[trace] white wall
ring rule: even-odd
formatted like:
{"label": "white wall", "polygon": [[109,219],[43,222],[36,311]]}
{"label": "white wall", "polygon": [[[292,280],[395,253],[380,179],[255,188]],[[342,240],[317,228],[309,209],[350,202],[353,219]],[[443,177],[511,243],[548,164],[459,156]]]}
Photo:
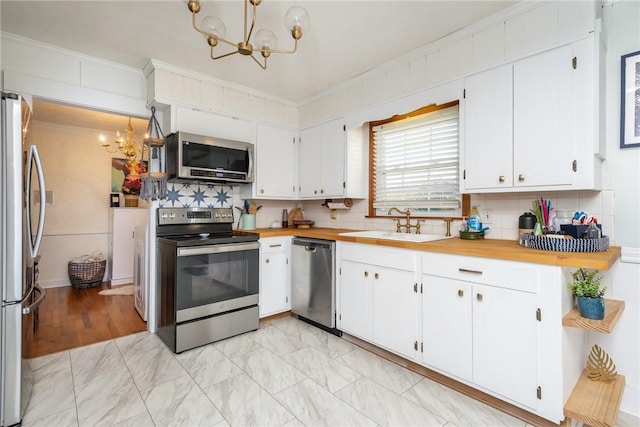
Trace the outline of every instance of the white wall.
{"label": "white wall", "polygon": [[623,411],[640,416],[640,289],[640,207],[640,148],[619,149],[621,77],[620,68],[620,56],[640,50],[640,2],[632,0],[625,0],[609,3],[603,10],[603,25],[607,50],[606,63],[606,101],[605,133],[607,153],[605,184],[613,195],[613,206],[616,243],[623,248],[622,262],[618,263],[607,275],[609,286],[608,294],[611,298],[625,300],[626,308],[615,329],[610,335],[593,333],[587,337],[586,351],[594,344],[598,344],[610,354],[615,362],[619,373],[626,376],[626,386],[621,407]]}

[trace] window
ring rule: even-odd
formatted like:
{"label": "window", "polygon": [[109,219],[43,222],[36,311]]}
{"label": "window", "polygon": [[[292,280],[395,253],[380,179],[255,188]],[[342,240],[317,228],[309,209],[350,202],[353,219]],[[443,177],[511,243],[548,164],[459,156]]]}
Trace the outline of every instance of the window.
{"label": "window", "polygon": [[429,106],[411,113],[381,121],[370,123],[370,173],[371,179],[370,216],[386,216],[390,207],[410,208],[414,215],[423,216],[462,216],[463,202],[459,182],[458,100],[441,106]]}

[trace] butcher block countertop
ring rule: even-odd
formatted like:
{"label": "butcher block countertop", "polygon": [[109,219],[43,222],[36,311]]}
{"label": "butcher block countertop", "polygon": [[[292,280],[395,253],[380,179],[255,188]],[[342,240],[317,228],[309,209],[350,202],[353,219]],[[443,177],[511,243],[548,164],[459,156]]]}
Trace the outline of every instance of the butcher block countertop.
{"label": "butcher block countertop", "polygon": [[608,270],[620,257],[622,249],[618,246],[612,246],[608,251],[591,253],[585,252],[565,252],[547,251],[522,247],[517,241],[492,239],[478,240],[462,240],[458,237],[430,242],[410,242],[349,236],[341,236],[339,233],[357,231],[352,229],[322,228],[313,227],[304,229],[298,228],[273,229],[269,228],[252,230],[237,230],[233,232],[240,235],[247,234],[252,235],[256,234],[261,238],[288,236],[296,236],[376,245],[459,255],[474,256],[578,268],[580,267],[601,270]]}

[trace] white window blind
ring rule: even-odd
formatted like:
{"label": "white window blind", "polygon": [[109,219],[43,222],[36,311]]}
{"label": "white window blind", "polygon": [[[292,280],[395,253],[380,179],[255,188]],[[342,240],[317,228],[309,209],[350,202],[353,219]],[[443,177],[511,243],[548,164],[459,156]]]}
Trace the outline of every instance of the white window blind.
{"label": "white window blind", "polygon": [[373,204],[374,208],[386,212],[390,207],[409,208],[426,213],[430,212],[451,213],[460,212],[462,197],[459,190],[459,149],[458,126],[458,105],[402,120],[391,122],[373,127],[373,158],[375,198]]}

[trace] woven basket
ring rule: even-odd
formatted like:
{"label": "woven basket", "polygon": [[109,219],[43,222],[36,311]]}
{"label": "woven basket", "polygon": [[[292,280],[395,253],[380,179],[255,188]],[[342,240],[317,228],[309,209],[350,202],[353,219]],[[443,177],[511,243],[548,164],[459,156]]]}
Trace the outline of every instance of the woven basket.
{"label": "woven basket", "polygon": [[531,233],[520,233],[519,245],[534,249],[551,251],[572,252],[600,252],[608,250],[610,246],[608,235],[598,239],[564,239],[541,236],[536,236]]}
{"label": "woven basket", "polygon": [[87,288],[100,285],[106,269],[106,260],[92,260],[94,261],[79,262],[81,263],[70,261],[68,264],[68,274],[72,287],[77,288]]}

